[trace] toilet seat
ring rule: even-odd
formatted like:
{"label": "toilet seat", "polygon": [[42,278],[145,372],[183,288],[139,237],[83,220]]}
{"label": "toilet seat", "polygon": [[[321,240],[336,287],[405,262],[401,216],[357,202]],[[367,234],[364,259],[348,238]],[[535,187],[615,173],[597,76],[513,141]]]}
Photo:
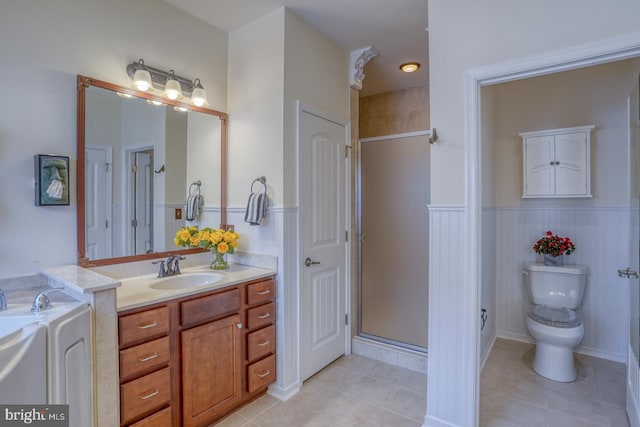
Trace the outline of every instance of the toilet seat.
{"label": "toilet seat", "polygon": [[534,321],[547,326],[559,328],[573,328],[581,326],[583,322],[582,321],[575,311],[567,308],[554,307],[542,305],[536,305],[531,312],[526,315]]}

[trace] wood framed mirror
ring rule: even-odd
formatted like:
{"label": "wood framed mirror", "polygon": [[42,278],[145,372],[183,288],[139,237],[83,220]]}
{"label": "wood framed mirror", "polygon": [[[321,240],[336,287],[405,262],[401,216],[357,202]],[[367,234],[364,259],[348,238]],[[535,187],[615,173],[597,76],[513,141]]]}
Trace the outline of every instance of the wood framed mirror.
{"label": "wood framed mirror", "polygon": [[[77,130],[77,233],[78,266],[92,267],[166,257],[176,253],[187,254],[207,251],[203,249],[184,249],[173,244],[174,232],[186,225],[197,225],[226,228],[226,198],[227,114],[221,112],[163,98],[157,95],[78,75]],[[200,215],[193,221],[186,221],[187,215],[186,206],[189,195],[198,191],[204,201]]]}

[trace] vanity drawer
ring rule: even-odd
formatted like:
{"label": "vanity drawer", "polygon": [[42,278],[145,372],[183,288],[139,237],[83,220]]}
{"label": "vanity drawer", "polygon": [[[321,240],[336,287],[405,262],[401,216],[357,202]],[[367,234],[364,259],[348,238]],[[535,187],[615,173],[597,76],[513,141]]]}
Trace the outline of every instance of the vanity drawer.
{"label": "vanity drawer", "polygon": [[168,407],[129,426],[130,427],[172,427],[172,407]]}
{"label": "vanity drawer", "polygon": [[275,361],[275,355],[270,356],[247,367],[247,382],[248,392],[251,393],[271,383],[276,380]]}
{"label": "vanity drawer", "polygon": [[237,287],[230,290],[199,298],[181,303],[181,325],[192,325],[204,322],[213,319],[222,315],[239,311],[241,304],[240,291]]}
{"label": "vanity drawer", "polygon": [[133,381],[120,385],[121,418],[122,424],[127,423],[140,416],[160,408],[169,402],[171,398],[170,367],[147,375]]}
{"label": "vanity drawer", "polygon": [[267,301],[271,300],[275,298],[275,283],[273,279],[270,279],[262,282],[252,284],[247,286],[247,304],[250,305],[258,304]]}
{"label": "vanity drawer", "polygon": [[247,326],[249,330],[254,329],[271,323],[275,321],[275,304],[273,302],[257,307],[248,310],[247,319]]}
{"label": "vanity drawer", "polygon": [[169,329],[169,307],[160,307],[158,308],[120,317],[119,320],[119,344],[122,346],[138,341],[159,335],[168,333]]}
{"label": "vanity drawer", "polygon": [[126,378],[154,368],[166,365],[170,359],[170,338],[167,336],[120,351],[119,359],[120,363],[120,378]]}
{"label": "vanity drawer", "polygon": [[247,360],[250,361],[256,360],[266,355],[275,351],[275,325],[270,325],[270,326],[248,334],[247,339]]}

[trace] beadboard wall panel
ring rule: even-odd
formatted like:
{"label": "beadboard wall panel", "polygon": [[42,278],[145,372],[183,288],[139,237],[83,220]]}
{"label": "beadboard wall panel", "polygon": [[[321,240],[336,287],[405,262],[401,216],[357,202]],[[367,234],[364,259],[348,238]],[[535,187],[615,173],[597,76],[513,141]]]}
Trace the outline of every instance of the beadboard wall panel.
{"label": "beadboard wall panel", "polygon": [[465,210],[461,207],[429,206],[429,299],[429,323],[428,334],[429,338],[428,389],[427,414],[424,426],[463,425],[464,402],[459,397],[465,394],[464,381],[465,375],[474,375],[469,372],[464,372],[462,355],[464,348],[463,338],[460,333],[464,328],[462,322],[463,316],[461,303],[464,299],[464,288],[463,247],[465,240]]}
{"label": "beadboard wall panel", "polygon": [[629,320],[627,297],[627,280],[617,277],[617,269],[627,267],[628,261],[629,209],[621,207],[584,208],[496,208],[496,251],[495,264],[496,272],[497,336],[531,341],[526,325],[526,314],[531,304],[522,280],[522,267],[524,262],[541,262],[541,255],[536,255],[532,249],[533,245],[548,229],[562,236],[570,236],[576,245],[576,251],[564,259],[569,264],[582,264],[589,268],[586,291],[580,312],[585,328],[585,335],[577,351],[625,363],[627,357]]}
{"label": "beadboard wall panel", "polygon": [[489,208],[485,208],[482,212],[482,259],[481,268],[482,272],[481,297],[481,308],[486,310],[486,322],[483,329],[481,329],[481,359],[482,366],[489,355],[490,347],[496,335],[496,261],[496,232],[497,222],[496,218],[497,214],[495,209]]}

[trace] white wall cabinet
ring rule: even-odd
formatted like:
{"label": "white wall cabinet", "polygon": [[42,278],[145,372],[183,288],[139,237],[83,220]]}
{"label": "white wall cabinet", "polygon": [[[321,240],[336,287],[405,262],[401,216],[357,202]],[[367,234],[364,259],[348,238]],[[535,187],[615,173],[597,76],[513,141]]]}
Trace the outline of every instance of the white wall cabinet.
{"label": "white wall cabinet", "polygon": [[591,197],[590,178],[590,135],[595,126],[578,127],[519,133],[523,141],[523,198],[558,198]]}

